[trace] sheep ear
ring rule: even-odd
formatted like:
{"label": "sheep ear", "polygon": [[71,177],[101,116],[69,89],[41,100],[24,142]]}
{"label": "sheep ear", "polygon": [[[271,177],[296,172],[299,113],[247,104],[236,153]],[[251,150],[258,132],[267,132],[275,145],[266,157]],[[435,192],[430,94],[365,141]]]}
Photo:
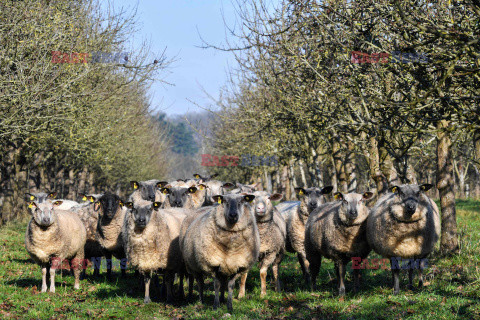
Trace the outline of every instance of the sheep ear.
{"label": "sheep ear", "polygon": [[152,206],[154,210],[158,210],[161,206],[162,203],[160,202],[154,202],[153,201]]}
{"label": "sheep ear", "polygon": [[421,186],[420,184],[420,189],[425,192],[429,190],[433,187],[433,184],[422,184]]}
{"label": "sheep ear", "polygon": [[178,182],[186,182],[186,180],[180,179],[175,180]]}
{"label": "sheep ear", "polygon": [[300,197],[305,195],[305,189],[301,188],[295,188],[296,195],[299,197]]}
{"label": "sheep ear", "polygon": [[161,188],[167,185],[169,183],[166,181],[161,181],[157,183],[156,186],[157,188]]}
{"label": "sheep ear", "polygon": [[134,190],[138,189],[139,185],[137,181],[130,181],[130,184],[133,190],[134,188]]}
{"label": "sheep ear", "polygon": [[213,179],[217,177],[218,175],[218,173],[216,173],[212,175],[208,178],[210,179]]}
{"label": "sheep ear", "polygon": [[101,205],[100,201],[96,201],[94,204],[94,211],[98,211]]}
{"label": "sheep ear", "polygon": [[33,202],[29,202],[28,204],[28,208],[30,209],[34,207],[36,207],[38,206],[34,203],[36,202],[31,201]]}
{"label": "sheep ear", "polygon": [[208,187],[204,184],[199,184],[198,187],[200,190],[203,190],[207,188]]}
{"label": "sheep ear", "polygon": [[52,205],[56,206],[60,206],[63,202],[63,201],[58,200],[52,203],[54,204]]}
{"label": "sheep ear", "polygon": [[89,196],[87,197],[88,201],[92,202],[92,203],[96,201],[95,197],[93,196]]}
{"label": "sheep ear", "polygon": [[216,195],[212,197],[214,201],[220,204],[224,203],[223,202],[223,196],[221,195]]}
{"label": "sheep ear", "polygon": [[251,202],[255,199],[255,195],[249,194],[248,194],[243,197],[245,201],[250,202]]}
{"label": "sheep ear", "polygon": [[228,190],[229,189],[231,189],[235,187],[235,185],[233,183],[227,182],[223,184],[222,187]]}
{"label": "sheep ear", "polygon": [[55,199],[56,195],[57,197],[57,192],[52,192],[48,194],[47,197],[47,198],[51,199]]}
{"label": "sheep ear", "polygon": [[365,192],[363,195],[363,199],[367,200],[371,198],[372,198],[373,194],[372,192]]}
{"label": "sheep ear", "polygon": [[344,198],[343,194],[340,192],[336,192],[334,195],[334,199],[337,200],[343,200]]}
{"label": "sheep ear", "polygon": [[83,193],[79,193],[79,197],[80,197],[82,201],[87,201],[88,200],[87,195]]}
{"label": "sheep ear", "polygon": [[166,187],[164,187],[159,190],[164,194],[168,194],[170,193],[170,189]]}
{"label": "sheep ear", "polygon": [[27,193],[25,193],[26,199],[28,201],[32,201],[36,200],[36,198],[33,194]]}
{"label": "sheep ear", "polygon": [[132,209],[133,207],[133,202],[126,202],[125,205],[127,208]]}
{"label": "sheep ear", "polygon": [[122,207],[124,206],[124,204],[122,200],[119,200],[119,206]]}
{"label": "sheep ear", "polygon": [[283,194],[277,193],[276,193],[272,195],[268,198],[272,201],[279,201],[283,198]]}
{"label": "sheep ear", "polygon": [[198,174],[194,174],[193,176],[195,179],[199,179],[202,177]]}
{"label": "sheep ear", "polygon": [[399,189],[399,187],[397,186],[393,186],[389,188],[389,192],[394,193],[398,193]]}
{"label": "sheep ear", "polygon": [[197,189],[197,188],[193,186],[189,188],[188,187],[188,192],[192,194],[196,193]]}
{"label": "sheep ear", "polygon": [[322,187],[321,192],[323,194],[328,194],[332,192],[333,188],[333,186],[327,186],[323,188]]}

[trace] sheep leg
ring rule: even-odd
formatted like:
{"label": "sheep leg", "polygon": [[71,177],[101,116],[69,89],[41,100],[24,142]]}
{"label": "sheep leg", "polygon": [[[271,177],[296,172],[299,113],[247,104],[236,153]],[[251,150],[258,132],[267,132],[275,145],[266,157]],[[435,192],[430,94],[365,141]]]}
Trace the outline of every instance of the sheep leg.
{"label": "sheep leg", "polygon": [[276,292],[280,292],[281,290],[281,284],[278,275],[279,263],[274,263],[272,266],[273,279],[275,284],[275,290]]}
{"label": "sheep leg", "polygon": [[184,278],[185,274],[184,272],[180,272],[179,278],[178,289],[178,295],[181,300],[184,300],[185,298],[184,287],[183,282],[184,284]]}
{"label": "sheep leg", "polygon": [[144,303],[147,304],[151,302],[150,295],[150,288],[151,276],[152,276],[150,272],[148,272],[144,274],[145,292],[145,294]]}
{"label": "sheep leg", "polygon": [[400,270],[397,268],[393,269],[392,270],[393,279],[394,293],[395,295],[399,293],[399,276]]}
{"label": "sheep leg", "polygon": [[309,268],[309,263],[304,252],[298,252],[297,255],[302,271],[303,275],[304,275],[305,283],[309,286],[311,282]]}
{"label": "sheep leg", "polygon": [[99,257],[100,263],[96,264],[98,263],[93,263],[94,270],[93,275],[93,277],[99,277],[100,275],[100,271],[101,259],[103,258]]}
{"label": "sheep leg", "polygon": [[337,263],[338,267],[338,278],[339,294],[340,296],[344,296],[345,294],[345,287],[344,282],[346,267],[344,263],[343,262],[339,262]]}
{"label": "sheep leg", "polygon": [[356,294],[360,287],[360,278],[361,274],[360,273],[360,269],[355,268],[354,270],[353,268],[354,285],[354,291]]}
{"label": "sheep leg", "polygon": [[221,284],[221,280],[220,280],[218,275],[215,276],[214,285],[215,295],[213,309],[216,310],[220,304],[219,297],[219,293]]}
{"label": "sheep leg", "polygon": [[80,289],[80,275],[82,271],[83,261],[83,259],[79,258],[78,255],[76,257],[72,259],[71,264],[73,271],[75,280],[74,285],[74,289]]}
{"label": "sheep leg", "polygon": [[226,286],[226,282],[224,281],[221,282],[220,291],[220,302],[221,304],[225,303],[225,296]]}
{"label": "sheep leg", "polygon": [[266,294],[266,286],[267,268],[268,268],[267,265],[263,264],[260,269],[261,290],[261,292],[260,297],[264,297]]}
{"label": "sheep leg", "polygon": [[190,301],[193,297],[193,290],[194,280],[194,276],[189,274],[188,277],[188,298]]}
{"label": "sheep leg", "polygon": [[228,293],[227,308],[229,312],[233,312],[232,299],[233,301],[233,290],[235,285],[236,277],[235,275],[234,277],[228,280]]}
{"label": "sheep leg", "polygon": [[320,255],[319,259],[310,261],[310,269],[311,281],[310,285],[311,291],[316,291],[317,289],[316,282],[317,284],[317,279],[321,265],[321,257]]}
{"label": "sheep leg", "polygon": [[413,284],[413,269],[410,265],[409,267],[408,272],[409,281],[408,288],[409,290],[413,290],[414,289]]}
{"label": "sheep leg", "polygon": [[424,260],[422,259],[419,264],[418,273],[419,278],[419,282],[418,287],[421,288],[423,287],[423,270],[425,266]]}
{"label": "sheep leg", "polygon": [[56,269],[52,268],[50,268],[50,291],[51,293],[55,293],[55,273]]}
{"label": "sheep leg", "polygon": [[245,295],[245,289],[246,281],[248,274],[248,272],[246,272],[241,275],[240,283],[240,287],[239,290],[238,299],[240,299],[244,297]]}
{"label": "sheep leg", "polygon": [[108,253],[104,256],[106,256],[107,274],[107,278],[108,280],[112,280],[112,254],[110,253]]}
{"label": "sheep leg", "polygon": [[168,304],[172,304],[173,302],[173,290],[174,276],[175,274],[169,271],[165,272],[165,279],[164,283],[165,283],[167,294],[166,303]]}
{"label": "sheep leg", "polygon": [[204,297],[203,293],[204,289],[204,280],[203,275],[198,275],[195,277],[198,284],[199,290],[199,298],[201,303],[203,304],[204,302]]}
{"label": "sheep leg", "polygon": [[48,266],[44,266],[43,268],[42,266],[42,287],[41,292],[46,292],[47,290],[47,285],[46,280],[47,282],[47,276]]}

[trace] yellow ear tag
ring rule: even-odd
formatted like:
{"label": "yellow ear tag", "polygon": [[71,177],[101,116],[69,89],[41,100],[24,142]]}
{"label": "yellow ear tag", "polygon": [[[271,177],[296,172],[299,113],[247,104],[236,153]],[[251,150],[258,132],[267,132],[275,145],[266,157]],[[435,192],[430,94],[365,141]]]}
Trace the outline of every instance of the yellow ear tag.
{"label": "yellow ear tag", "polygon": [[393,187],[392,190],[393,193],[396,193],[398,188],[397,187]]}
{"label": "yellow ear tag", "polygon": [[167,194],[168,193],[167,189],[164,189],[163,192],[163,194]]}
{"label": "yellow ear tag", "polygon": [[133,185],[134,189],[136,189],[138,188],[138,184],[136,183],[134,183],[134,187]]}
{"label": "yellow ear tag", "polygon": [[85,201],[87,200],[87,197],[85,196],[83,196],[82,200]]}
{"label": "yellow ear tag", "polygon": [[201,185],[199,185],[199,189],[202,190],[205,188]]}
{"label": "yellow ear tag", "polygon": [[304,193],[303,190],[300,190],[298,194],[301,195],[305,194]]}
{"label": "yellow ear tag", "polygon": [[32,208],[33,207],[33,203],[30,203],[28,206],[28,208]]}
{"label": "yellow ear tag", "polygon": [[222,203],[222,199],[220,197],[217,202],[220,204]]}
{"label": "yellow ear tag", "polygon": [[32,194],[32,196],[30,196],[30,200],[35,200],[35,198]]}
{"label": "yellow ear tag", "polygon": [[200,175],[196,174],[198,175],[195,175],[195,178],[198,179],[200,178]]}

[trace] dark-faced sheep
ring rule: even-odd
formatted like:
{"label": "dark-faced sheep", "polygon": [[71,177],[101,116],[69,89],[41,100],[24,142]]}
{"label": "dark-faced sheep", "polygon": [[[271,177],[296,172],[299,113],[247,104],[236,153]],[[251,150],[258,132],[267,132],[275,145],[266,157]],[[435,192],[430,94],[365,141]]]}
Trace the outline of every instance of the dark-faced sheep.
{"label": "dark-faced sheep", "polygon": [[227,307],[229,311],[233,310],[232,304],[234,283],[237,277],[251,268],[258,258],[260,247],[260,238],[254,214],[254,195],[229,194],[229,195],[217,195],[213,197],[218,203],[194,220],[188,227],[183,239],[180,239],[182,252],[188,273],[193,274],[199,285],[200,300],[203,304],[203,275],[212,275],[215,279],[214,285],[215,291],[214,310],[218,307],[223,297],[224,290],[228,287],[228,294]]}
{"label": "dark-faced sheep", "polygon": [[[317,276],[321,265],[322,256],[334,260],[338,284],[339,294],[344,296],[345,292],[344,277],[345,279],[346,266],[352,258],[357,257],[366,258],[371,250],[370,246],[368,245],[366,233],[366,222],[370,211],[366,205],[366,201],[372,197],[374,193],[366,192],[363,194],[351,193],[343,195],[342,193],[335,193],[335,197],[336,201],[323,204],[312,212],[307,220],[305,232],[305,248],[306,256],[310,264],[310,269],[312,280],[312,290],[315,289]],[[354,269],[354,274],[355,292],[358,288],[360,274],[358,269]]]}
{"label": "dark-faced sheep", "polygon": [[[417,184],[394,186],[389,189],[390,192],[380,198],[373,208],[367,223],[367,233],[368,241],[375,252],[387,258],[418,259],[422,261],[433,251],[434,247],[440,236],[440,217],[437,205],[424,193],[434,186],[430,184],[415,185]],[[399,294],[399,276],[400,268],[393,262],[391,266],[393,276],[394,294]],[[409,288],[413,287],[413,269],[412,265],[409,269]],[[418,267],[419,277],[419,287],[423,286],[422,265]]]}
{"label": "dark-faced sheep", "polygon": [[25,239],[25,243],[26,249],[34,261],[42,267],[42,292],[46,292],[47,288],[47,274],[50,273],[50,292],[55,292],[55,269],[65,261],[69,261],[74,272],[75,280],[74,289],[80,289],[80,275],[84,257],[84,247],[86,239],[86,230],[78,216],[71,212],[55,209],[62,204],[60,201],[38,203],[34,201],[30,201],[29,207],[32,217],[27,227]]}
{"label": "dark-faced sheep", "polygon": [[291,205],[284,207],[279,206],[279,210],[286,222],[287,230],[286,248],[288,252],[296,253],[303,273],[306,284],[310,285],[309,263],[306,257],[304,244],[305,232],[305,225],[311,212],[322,204],[326,203],[325,195],[331,192],[333,188],[332,186],[328,186],[321,189],[313,187],[305,189],[303,188],[295,188],[296,194],[299,201],[298,205]]}

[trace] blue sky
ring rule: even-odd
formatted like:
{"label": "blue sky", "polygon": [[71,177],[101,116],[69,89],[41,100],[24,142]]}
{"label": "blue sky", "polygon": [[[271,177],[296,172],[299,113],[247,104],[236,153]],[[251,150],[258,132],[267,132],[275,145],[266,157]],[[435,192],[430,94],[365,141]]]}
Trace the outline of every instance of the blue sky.
{"label": "blue sky", "polygon": [[151,52],[160,53],[166,48],[166,56],[176,60],[167,70],[164,79],[175,86],[168,85],[157,82],[152,85],[150,92],[152,99],[152,108],[170,115],[182,114],[189,111],[202,111],[197,107],[189,102],[187,98],[203,106],[213,103],[201,89],[218,99],[219,90],[227,81],[229,67],[236,66],[233,54],[212,49],[197,48],[202,44],[199,34],[208,42],[217,45],[225,44],[225,36],[224,17],[230,27],[235,21],[235,13],[233,3],[229,0],[142,0],[138,2],[134,0],[112,0],[116,11],[122,7],[130,12],[138,4],[137,17],[139,31],[133,37],[131,46],[135,49],[140,47],[143,40],[147,40],[151,45]]}

